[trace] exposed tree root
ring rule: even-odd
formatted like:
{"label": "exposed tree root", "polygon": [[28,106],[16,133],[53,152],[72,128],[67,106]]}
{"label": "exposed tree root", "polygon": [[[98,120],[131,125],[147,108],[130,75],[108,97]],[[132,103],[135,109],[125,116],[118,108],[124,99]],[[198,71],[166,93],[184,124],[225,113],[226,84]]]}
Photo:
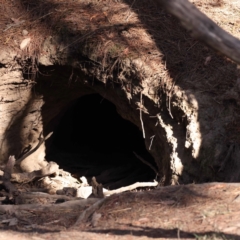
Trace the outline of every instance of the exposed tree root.
{"label": "exposed tree root", "polygon": [[97,210],[108,200],[108,198],[104,198],[99,200],[91,206],[81,213],[76,222],[73,226],[74,227],[76,227],[83,222],[87,221],[88,218]]}
{"label": "exposed tree root", "polygon": [[71,210],[74,209],[78,210],[87,206],[95,203],[99,199],[93,198],[89,199],[87,199],[68,201],[63,203],[57,204],[46,204],[42,205],[38,204],[30,204],[10,205],[0,205],[0,213],[5,213],[10,212],[8,213],[13,213],[20,210],[35,211],[43,211],[41,212],[48,211],[61,211],[61,209],[67,210],[67,209]]}
{"label": "exposed tree root", "polygon": [[51,175],[58,172],[59,168],[58,164],[57,164],[54,162],[49,162],[47,166],[39,170],[28,173],[29,172],[19,173],[15,173],[11,174],[11,181],[14,181],[20,183],[27,183],[33,181],[34,179],[43,177]]}

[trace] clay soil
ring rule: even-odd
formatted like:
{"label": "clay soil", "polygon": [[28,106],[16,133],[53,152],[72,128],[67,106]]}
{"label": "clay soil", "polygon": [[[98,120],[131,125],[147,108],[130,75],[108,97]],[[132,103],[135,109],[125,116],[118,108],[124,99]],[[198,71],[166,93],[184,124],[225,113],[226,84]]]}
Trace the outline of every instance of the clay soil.
{"label": "clay soil", "polygon": [[[166,239],[240,239],[240,225],[239,221],[240,211],[240,183],[207,183],[203,184],[162,187],[158,189],[132,192],[111,196],[96,213],[101,214],[98,221],[93,221],[91,217],[77,226],[73,226],[83,209],[77,211],[73,209],[65,211],[41,211],[37,210],[0,213],[0,239],[101,239],[149,239],[153,238]],[[82,29],[83,33],[93,26],[91,33],[97,30],[97,24],[104,21],[120,23],[122,18],[120,5],[113,1],[119,12],[113,12],[113,16],[106,14],[110,7],[106,8],[106,1],[99,1],[99,9],[102,9],[102,14],[92,12],[86,8],[82,14],[70,15],[68,9],[74,12],[76,2],[51,1],[56,11],[54,15],[50,13],[47,15],[50,1],[46,1],[45,5],[38,9],[38,5],[34,6],[35,1],[16,1],[16,5],[12,1],[0,0],[1,8],[0,27],[5,30],[0,38],[1,46],[17,48],[19,44],[19,39],[22,35],[20,28],[10,28],[6,30],[7,24],[18,23],[9,19],[16,17],[26,20],[23,27],[33,29],[31,33],[35,40],[36,45],[30,54],[37,56],[36,49],[44,39],[43,33],[49,34],[53,25],[49,24],[49,28],[45,28],[42,23],[46,17],[51,16],[52,24],[54,19],[64,18],[73,27]],[[239,24],[238,20],[240,9],[239,1],[191,1],[222,27],[237,37],[240,36]],[[229,138],[239,141],[239,128],[237,122],[229,127]],[[121,51],[126,54],[138,45],[133,43],[126,47],[122,42]],[[129,10],[128,14],[129,24],[140,23],[135,14],[131,15]],[[15,218],[19,221],[15,226],[9,226],[4,220]],[[54,29],[63,35],[68,34],[66,25]],[[149,49],[139,49],[139,55],[148,54]],[[144,39],[139,29],[133,34]],[[159,20],[148,18],[148,9],[146,9],[146,18],[153,22]],[[30,11],[23,13],[23,7],[29,6]],[[147,46],[151,48],[152,41]],[[214,89],[210,91],[222,91]],[[214,58],[211,63],[214,65]],[[114,49],[111,54],[115,54]]]}

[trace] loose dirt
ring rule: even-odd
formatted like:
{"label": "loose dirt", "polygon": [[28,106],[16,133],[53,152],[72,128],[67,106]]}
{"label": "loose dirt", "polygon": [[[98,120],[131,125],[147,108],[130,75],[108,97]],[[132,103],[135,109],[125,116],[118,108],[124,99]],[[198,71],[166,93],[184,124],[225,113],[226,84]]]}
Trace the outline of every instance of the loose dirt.
{"label": "loose dirt", "polygon": [[[225,183],[208,183],[199,185],[195,184],[180,186],[161,187],[157,189],[149,191],[139,191],[110,196],[99,209],[85,221],[74,227],[76,221],[83,209],[78,211],[69,210],[53,211],[42,211],[38,210],[24,211],[0,215],[1,221],[1,232],[0,239],[7,239],[12,236],[15,239],[65,239],[72,238],[77,239],[81,237],[81,239],[149,239],[153,238],[166,239],[240,239],[240,227],[239,223],[240,207],[240,184],[236,183],[229,184]],[[14,217],[18,219],[18,224],[14,226],[10,227],[3,223],[2,219],[9,219]],[[95,214],[99,214],[97,218]]]}

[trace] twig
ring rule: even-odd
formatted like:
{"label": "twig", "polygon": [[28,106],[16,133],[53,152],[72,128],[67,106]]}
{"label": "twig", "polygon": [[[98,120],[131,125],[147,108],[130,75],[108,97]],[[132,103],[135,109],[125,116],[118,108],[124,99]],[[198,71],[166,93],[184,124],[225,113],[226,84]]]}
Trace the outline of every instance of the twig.
{"label": "twig", "polygon": [[55,12],[52,12],[48,13],[40,17],[32,22],[33,23],[49,15],[54,13]]}
{"label": "twig", "polygon": [[9,24],[7,26],[3,31],[4,32],[11,28],[12,27],[18,26],[19,25],[25,22],[25,20],[21,20],[20,22]]}
{"label": "twig", "polygon": [[[142,108],[141,107],[139,108],[140,112],[140,119],[143,133],[143,137],[145,140],[145,133],[144,126],[142,118]],[[142,91],[140,94],[140,102],[141,106],[143,106],[142,103]]]}
{"label": "twig", "polygon": [[154,180],[154,182],[138,182],[128,186],[124,187],[114,190],[112,190],[104,192],[104,194],[105,196],[109,196],[115,194],[124,192],[133,190],[134,189],[141,187],[154,187],[158,185],[158,182]]}
{"label": "twig", "polygon": [[[130,7],[129,8],[126,19],[124,20],[127,21],[128,21],[129,17],[133,14],[131,13],[130,12],[135,2],[135,0],[133,0],[133,1]],[[129,15],[129,13],[130,13],[130,14]]]}
{"label": "twig", "polygon": [[156,135],[154,135],[150,137],[151,141],[150,143],[149,150],[151,150],[152,143],[155,136]]}
{"label": "twig", "polygon": [[126,208],[124,209],[120,209],[107,212],[109,213],[115,213],[125,211],[131,210],[133,208]]}
{"label": "twig", "polygon": [[158,173],[157,169],[153,166],[147,161],[145,160],[133,151],[134,155],[141,161],[145,164],[149,166],[156,174],[157,176],[158,174]]}
{"label": "twig", "polygon": [[20,158],[17,160],[15,164],[18,165],[26,158],[38,149],[44,141],[45,141],[54,133],[52,132],[51,132],[44,138],[45,137],[41,138],[42,132],[39,134],[39,142],[36,147],[31,150],[24,155]]}
{"label": "twig", "polygon": [[168,96],[168,108],[169,114],[173,120],[173,117],[171,111],[171,98],[172,97]]}

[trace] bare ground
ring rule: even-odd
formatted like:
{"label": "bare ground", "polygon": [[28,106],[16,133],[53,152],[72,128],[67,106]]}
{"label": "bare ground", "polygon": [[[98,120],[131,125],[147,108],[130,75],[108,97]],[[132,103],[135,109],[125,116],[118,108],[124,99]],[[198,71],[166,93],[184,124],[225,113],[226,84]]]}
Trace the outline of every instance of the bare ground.
{"label": "bare ground", "polygon": [[[159,238],[166,239],[240,239],[240,226],[239,222],[240,208],[240,185],[236,183],[229,184],[225,183],[205,183],[207,184],[162,187],[151,191],[142,191],[126,193],[112,196],[107,199],[101,208],[96,211],[97,214],[101,214],[99,219],[92,216],[86,221],[84,221],[77,226],[73,226],[81,211],[72,210],[50,211],[33,210],[29,211],[16,211],[15,213],[1,214],[1,232],[0,239],[7,239],[12,236],[15,239],[67,239],[72,238],[76,239],[80,238],[85,239],[135,239],[141,237],[141,239]],[[10,227],[3,223],[2,219],[10,219],[14,217],[18,218],[18,224],[14,226]]]}

